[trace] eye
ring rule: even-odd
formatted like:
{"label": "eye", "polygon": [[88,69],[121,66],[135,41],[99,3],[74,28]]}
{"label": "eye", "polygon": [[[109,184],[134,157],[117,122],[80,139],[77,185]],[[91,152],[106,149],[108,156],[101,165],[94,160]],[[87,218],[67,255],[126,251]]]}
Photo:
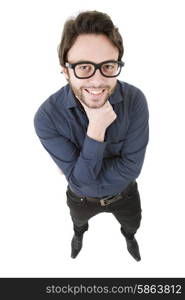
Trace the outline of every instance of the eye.
{"label": "eye", "polygon": [[104,67],[103,68],[107,70],[111,70],[115,68],[115,64],[106,64],[102,66]]}
{"label": "eye", "polygon": [[77,65],[76,68],[81,71],[88,71],[92,69],[92,66],[89,64],[79,64],[81,65]]}
{"label": "eye", "polygon": [[90,67],[87,65],[80,65],[78,68],[82,70],[86,70]]}

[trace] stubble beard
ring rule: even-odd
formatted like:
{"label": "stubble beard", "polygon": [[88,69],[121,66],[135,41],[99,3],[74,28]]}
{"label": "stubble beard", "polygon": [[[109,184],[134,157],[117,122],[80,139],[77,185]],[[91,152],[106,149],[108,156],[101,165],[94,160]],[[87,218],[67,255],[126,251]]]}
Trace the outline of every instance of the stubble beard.
{"label": "stubble beard", "polygon": [[[79,88],[76,88],[71,84],[70,79],[68,81],[71,88],[74,94],[78,100],[79,100],[87,106],[87,107],[96,109],[101,107],[107,102],[109,98],[113,93],[116,87],[116,83],[112,89],[110,86],[103,86],[95,87],[93,86],[89,87],[83,86],[78,89]],[[86,98],[83,92],[85,88],[92,89],[97,88],[101,89],[105,89],[107,91],[105,95],[104,99],[101,103],[101,105],[92,104],[94,105],[92,105],[87,102],[89,101],[86,101]]]}

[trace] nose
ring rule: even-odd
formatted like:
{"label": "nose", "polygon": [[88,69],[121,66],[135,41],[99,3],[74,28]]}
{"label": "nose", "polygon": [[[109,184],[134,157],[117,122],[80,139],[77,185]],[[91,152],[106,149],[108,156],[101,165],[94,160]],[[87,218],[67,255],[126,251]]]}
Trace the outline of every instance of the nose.
{"label": "nose", "polygon": [[89,82],[94,83],[99,83],[97,84],[104,83],[106,78],[102,75],[99,69],[96,69],[96,71],[94,75],[90,78],[89,77]]}

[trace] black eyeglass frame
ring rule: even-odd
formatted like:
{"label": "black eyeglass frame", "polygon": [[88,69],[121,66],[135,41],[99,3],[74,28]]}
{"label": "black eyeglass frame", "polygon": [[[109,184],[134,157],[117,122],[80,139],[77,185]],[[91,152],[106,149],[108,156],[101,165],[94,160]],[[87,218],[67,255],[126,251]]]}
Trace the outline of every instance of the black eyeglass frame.
{"label": "black eyeglass frame", "polygon": [[[126,64],[122,61],[107,60],[109,61],[105,61],[98,64],[95,63],[90,61],[82,61],[72,64],[71,64],[67,62],[65,64],[66,67],[73,69],[74,73],[76,77],[76,78],[81,79],[87,79],[93,76],[94,76],[95,73],[97,69],[99,69],[101,74],[105,77],[110,78],[116,77],[120,74],[122,67]],[[94,70],[93,72],[90,76],[84,77],[80,77],[76,74],[75,67],[80,64],[90,64],[94,66]],[[117,74],[112,76],[108,76],[103,73],[101,69],[102,65],[107,63],[117,63],[120,67],[119,73]]]}

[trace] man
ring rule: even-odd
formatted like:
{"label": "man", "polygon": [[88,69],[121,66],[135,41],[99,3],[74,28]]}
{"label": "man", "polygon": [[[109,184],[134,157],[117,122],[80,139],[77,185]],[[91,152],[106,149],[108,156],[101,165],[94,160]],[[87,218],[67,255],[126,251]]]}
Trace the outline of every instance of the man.
{"label": "man", "polygon": [[138,244],[135,238],[135,234],[140,225],[141,217],[141,204],[136,179],[140,173],[143,164],[148,138],[148,111],[146,99],[141,90],[125,82],[118,81],[117,78],[124,64],[121,60],[124,52],[122,38],[119,32],[108,15],[97,11],[88,11],[79,14],[76,18],[68,20],[65,24],[60,45],[58,51],[63,74],[68,82],[68,84],[52,95],[39,107],[34,119],[35,130],[42,144],[62,171],[68,183],[66,195],[71,217],[73,222],[74,233],[71,244],[71,257],[75,258],[81,250],[84,231],[88,231],[88,222],[90,218],[102,212],[111,212],[121,225],[121,232],[126,239],[127,249],[137,262],[141,259]]}

